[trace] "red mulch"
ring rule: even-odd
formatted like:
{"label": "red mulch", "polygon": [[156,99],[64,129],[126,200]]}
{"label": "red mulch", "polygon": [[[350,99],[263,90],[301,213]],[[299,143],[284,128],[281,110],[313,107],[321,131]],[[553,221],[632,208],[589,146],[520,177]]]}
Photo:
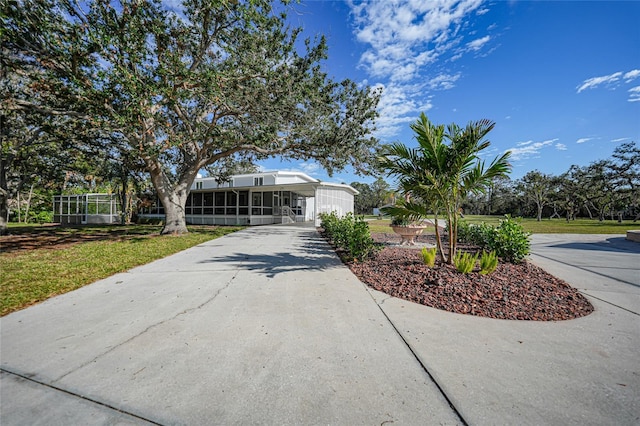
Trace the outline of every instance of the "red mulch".
{"label": "red mulch", "polygon": [[[519,264],[501,262],[492,274],[482,275],[476,270],[467,275],[460,273],[451,265],[442,264],[439,257],[434,269],[423,264],[417,249],[388,246],[364,263],[349,263],[349,267],[359,279],[374,289],[382,291],[392,296],[451,312],[500,319],[550,321],[574,319],[590,314],[594,308],[584,296],[565,282],[551,275],[542,269],[526,261]],[[379,242],[395,241],[398,237],[392,234],[378,234],[373,237]],[[417,242],[432,242],[433,236],[427,235],[419,238]],[[461,247],[467,250],[475,250],[471,247]]]}

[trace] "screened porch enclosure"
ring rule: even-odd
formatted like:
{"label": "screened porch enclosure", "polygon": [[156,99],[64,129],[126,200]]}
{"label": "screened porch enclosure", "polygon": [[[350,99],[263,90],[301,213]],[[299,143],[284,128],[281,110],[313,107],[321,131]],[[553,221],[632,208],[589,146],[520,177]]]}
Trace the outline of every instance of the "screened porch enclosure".
{"label": "screened porch enclosure", "polygon": [[[313,222],[319,224],[318,213],[334,211],[341,216],[353,211],[354,195],[358,193],[355,189],[345,184],[322,182],[301,172],[274,171],[232,176],[229,181],[219,182],[211,177],[195,179],[185,205],[185,220],[189,224],[230,225],[254,225],[281,224],[301,222]],[[157,198],[153,204],[138,213],[141,218],[164,219],[165,211]]]}
{"label": "screened porch enclosure", "polygon": [[[229,225],[257,225],[283,223],[305,222],[313,220],[313,200],[300,193],[292,191],[252,191],[246,190],[231,190],[202,192],[192,191],[186,201],[185,210],[186,222],[192,224]],[[141,216],[162,218],[165,210],[157,199],[155,205],[142,212]],[[310,205],[312,211],[307,211]]]}
{"label": "screened porch enclosure", "polygon": [[89,193],[91,194],[71,195],[64,195],[54,196],[53,202],[54,210],[54,222],[65,225],[86,224],[107,224],[120,223],[121,217],[121,211],[118,198],[116,194],[107,194]]}

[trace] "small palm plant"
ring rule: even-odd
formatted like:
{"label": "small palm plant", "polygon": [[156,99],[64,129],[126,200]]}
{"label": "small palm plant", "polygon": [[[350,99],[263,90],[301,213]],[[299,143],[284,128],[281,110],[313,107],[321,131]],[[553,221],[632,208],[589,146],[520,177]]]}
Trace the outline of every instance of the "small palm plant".
{"label": "small palm plant", "polygon": [[[380,160],[380,165],[389,175],[398,179],[399,189],[407,196],[395,206],[384,210],[390,215],[407,217],[414,220],[427,218],[431,212],[435,217],[436,244],[445,263],[452,264],[456,253],[458,223],[462,203],[469,193],[483,193],[494,178],[506,176],[510,170],[509,151],[496,158],[486,167],[484,162],[479,159],[480,152],[489,147],[490,142],[484,139],[496,124],[486,119],[469,123],[464,129],[453,123],[446,128],[442,125],[433,125],[423,112],[417,121],[411,125],[418,143],[418,148],[410,148],[400,143],[395,143],[386,147]],[[449,251],[445,254],[437,221],[443,214],[446,219]]]}

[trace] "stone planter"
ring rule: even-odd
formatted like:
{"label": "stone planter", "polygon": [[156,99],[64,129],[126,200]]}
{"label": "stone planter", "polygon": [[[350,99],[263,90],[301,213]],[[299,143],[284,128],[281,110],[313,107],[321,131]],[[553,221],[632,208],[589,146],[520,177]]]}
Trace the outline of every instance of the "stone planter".
{"label": "stone planter", "polygon": [[427,227],[426,225],[412,225],[402,226],[392,225],[391,227],[395,233],[401,235],[401,245],[415,245],[415,238],[421,234]]}

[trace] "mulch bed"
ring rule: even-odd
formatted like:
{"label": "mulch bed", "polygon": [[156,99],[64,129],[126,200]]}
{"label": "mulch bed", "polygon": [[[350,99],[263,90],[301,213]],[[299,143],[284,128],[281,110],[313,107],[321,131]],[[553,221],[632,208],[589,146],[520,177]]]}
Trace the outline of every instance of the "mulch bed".
{"label": "mulch bed", "polygon": [[[451,312],[499,319],[549,321],[574,319],[590,314],[594,309],[590,302],[580,293],[565,282],[551,275],[542,269],[526,261],[519,264],[501,262],[492,274],[480,275],[477,270],[465,275],[459,272],[451,265],[441,264],[439,256],[435,268],[430,268],[423,264],[419,250],[388,245],[399,242],[399,237],[394,234],[373,234],[374,240],[388,244],[372,258],[364,262],[353,262],[347,264],[359,279],[371,287],[395,297]],[[420,236],[417,243],[436,243],[433,235]],[[475,247],[459,246],[462,250],[475,251]]]}

